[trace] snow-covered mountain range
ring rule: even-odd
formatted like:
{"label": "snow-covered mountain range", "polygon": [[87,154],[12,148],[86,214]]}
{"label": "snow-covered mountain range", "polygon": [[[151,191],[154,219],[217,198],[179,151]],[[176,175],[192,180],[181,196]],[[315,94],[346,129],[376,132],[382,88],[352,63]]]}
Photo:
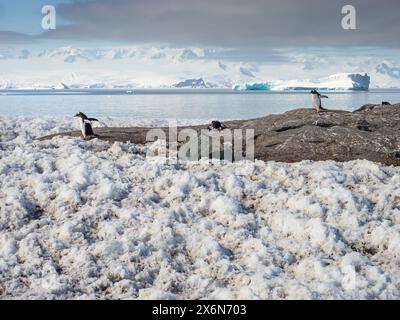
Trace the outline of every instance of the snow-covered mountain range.
{"label": "snow-covered mountain range", "polygon": [[184,48],[141,46],[118,48],[80,48],[72,46],[35,51],[19,48],[0,48],[0,89],[33,88],[55,88],[59,89],[76,88],[168,88],[172,87],[185,88],[242,88],[252,84],[272,84],[273,89],[279,90],[314,87],[332,89],[365,89],[368,81],[365,72],[370,75],[370,88],[400,88],[400,67],[391,61],[373,61],[360,58],[358,63],[341,59],[323,58],[310,55],[306,56],[296,54],[280,53],[283,61],[278,64],[267,61],[249,62],[229,58],[224,49]]}

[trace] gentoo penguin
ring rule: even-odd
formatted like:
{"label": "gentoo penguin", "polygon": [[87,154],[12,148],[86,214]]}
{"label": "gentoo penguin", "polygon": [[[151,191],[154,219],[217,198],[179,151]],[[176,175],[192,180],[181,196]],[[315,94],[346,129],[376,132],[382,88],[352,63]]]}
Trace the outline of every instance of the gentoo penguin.
{"label": "gentoo penguin", "polygon": [[329,97],[325,95],[321,95],[317,90],[313,90],[309,93],[312,95],[312,105],[314,109],[316,109],[317,112],[324,110],[327,110],[322,107],[321,97],[322,98],[327,98]]}
{"label": "gentoo penguin", "polygon": [[210,126],[207,128],[210,130],[214,129],[215,130],[219,130],[219,131],[224,129],[227,127],[224,124],[219,121],[212,121]]}
{"label": "gentoo penguin", "polygon": [[97,121],[98,123],[98,120],[94,118],[88,118],[84,113],[80,112],[73,117],[79,117],[80,119],[81,128],[82,134],[85,139],[88,137],[92,137],[96,136],[92,128],[91,122],[93,121]]}

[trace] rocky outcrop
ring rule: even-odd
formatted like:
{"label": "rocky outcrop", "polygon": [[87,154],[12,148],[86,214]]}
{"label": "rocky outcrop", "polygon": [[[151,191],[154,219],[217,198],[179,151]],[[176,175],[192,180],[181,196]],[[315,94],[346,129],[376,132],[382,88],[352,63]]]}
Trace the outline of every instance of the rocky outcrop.
{"label": "rocky outcrop", "polygon": [[173,87],[178,88],[208,88],[208,86],[201,77],[200,79],[188,79],[184,81],[174,84],[173,83]]}
{"label": "rocky outcrop", "polygon": [[[250,128],[255,130],[255,158],[266,161],[296,162],[303,160],[325,160],[346,161],[358,159],[365,159],[389,165],[400,166],[400,104],[394,105],[366,105],[354,112],[339,111],[331,110],[325,112],[317,113],[311,109],[298,109],[277,115],[270,115],[265,117],[249,120],[230,121],[224,124],[229,128],[239,128],[243,129]],[[141,128],[101,128],[95,129],[100,138],[111,142],[118,141],[142,144],[146,143],[145,139],[148,128]],[[63,133],[60,135],[79,136],[80,132]],[[191,127],[197,130],[205,129],[208,125]],[[51,135],[41,139],[48,139],[55,136]]]}
{"label": "rocky outcrop", "polygon": [[309,109],[301,109],[290,111],[282,115],[272,116],[263,119],[246,121],[243,125],[247,127],[255,126],[256,131],[256,138],[255,143],[256,157],[260,159],[293,162],[307,159],[314,160],[325,160],[346,161],[358,159],[365,159],[386,164],[400,165],[400,104],[391,106],[370,106],[362,110],[354,112],[330,111],[318,114]]}

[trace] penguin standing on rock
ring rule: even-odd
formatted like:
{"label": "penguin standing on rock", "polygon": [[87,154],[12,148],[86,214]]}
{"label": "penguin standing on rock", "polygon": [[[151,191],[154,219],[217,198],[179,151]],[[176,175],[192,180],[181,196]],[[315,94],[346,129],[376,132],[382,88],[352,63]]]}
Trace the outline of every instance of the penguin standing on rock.
{"label": "penguin standing on rock", "polygon": [[99,122],[100,121],[94,118],[88,118],[84,113],[80,112],[73,117],[77,117],[80,118],[80,122],[82,134],[84,139],[88,138],[89,137],[94,137],[98,136],[94,133],[91,122],[95,121]]}
{"label": "penguin standing on rock", "polygon": [[312,105],[314,109],[316,109],[317,112],[323,111],[327,110],[326,109],[322,107],[322,104],[321,99],[323,98],[327,98],[329,97],[325,95],[321,95],[317,90],[313,90],[309,93],[312,95]]}
{"label": "penguin standing on rock", "polygon": [[220,131],[226,128],[226,126],[222,123],[219,121],[212,121],[210,126],[207,128],[210,130],[214,130],[212,129]]}

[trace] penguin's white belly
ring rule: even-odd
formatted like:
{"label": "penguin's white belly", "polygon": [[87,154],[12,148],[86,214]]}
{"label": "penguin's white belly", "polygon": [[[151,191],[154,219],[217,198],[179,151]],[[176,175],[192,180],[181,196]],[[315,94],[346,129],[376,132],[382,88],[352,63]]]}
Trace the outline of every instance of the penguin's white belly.
{"label": "penguin's white belly", "polygon": [[313,94],[312,97],[312,102],[313,108],[318,109],[322,108],[321,107],[321,100],[319,96],[315,94]]}
{"label": "penguin's white belly", "polygon": [[87,134],[86,133],[85,123],[83,119],[80,119],[79,123],[80,121],[81,131],[83,136],[85,139]]}

